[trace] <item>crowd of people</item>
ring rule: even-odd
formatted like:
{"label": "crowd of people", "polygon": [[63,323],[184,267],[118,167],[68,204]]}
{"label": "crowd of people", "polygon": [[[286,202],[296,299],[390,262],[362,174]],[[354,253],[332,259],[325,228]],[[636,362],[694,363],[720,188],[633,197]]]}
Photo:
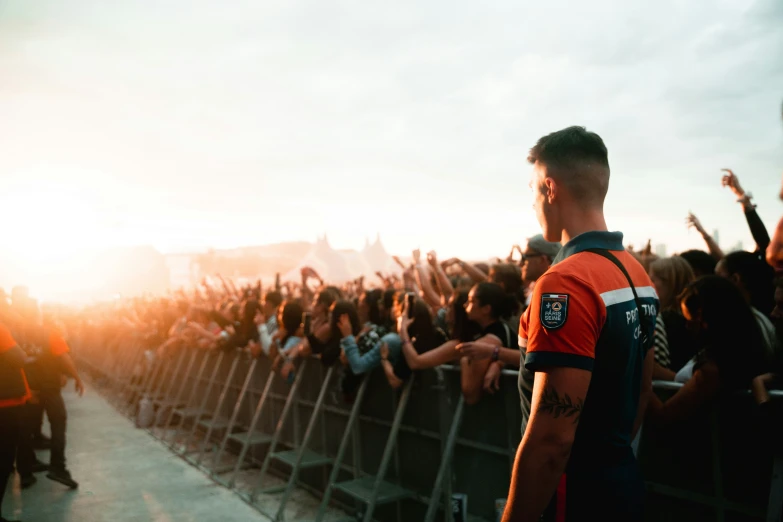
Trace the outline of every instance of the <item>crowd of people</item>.
{"label": "crowd of people", "polygon": [[[471,263],[455,258],[441,261],[436,252],[413,251],[409,264],[398,259],[402,275],[377,273],[374,282],[361,278],[339,285],[326,282],[312,268],[301,269],[301,279],[263,288],[260,282],[243,286],[220,276],[205,278],[199,286],[156,298],[137,298],[75,310],[42,311],[25,295],[0,299],[0,427],[4,440],[19,437],[15,460],[23,488],[35,484],[34,473],[48,469],[49,477],[76,488],[64,464],[65,411],[60,394],[62,376],[74,378],[79,392],[83,388],[65,340],[78,339],[85,350],[106,349],[131,336],[144,343],[149,355],[134,371],[143,376],[155,358],[190,346],[208,350],[245,350],[254,357],[268,357],[284,379],[291,379],[304,358],[316,356],[323,365],[340,365],[342,396],[350,403],[363,375],[380,366],[392,388],[398,388],[416,371],[448,364],[460,367],[462,393],[467,404],[479,404],[483,395],[497,393],[502,369],[518,369],[524,429],[504,520],[537,520],[541,513],[555,513],[562,472],[568,469],[569,490],[598,492],[596,483],[613,484],[627,499],[626,520],[637,520],[636,478],[585,475],[580,463],[594,461],[590,454],[613,455],[613,465],[626,466],[627,450],[646,423],[673,423],[688,417],[728,391],[778,385],[783,334],[783,281],[774,278],[783,268],[783,220],[771,239],[749,194],[730,169],[715,179],[736,197],[756,245],[754,250],[724,253],[693,214],[686,221],[704,238],[706,248],[658,258],[648,246],[638,250],[622,246],[622,234],[607,232],[601,211],[609,180],[606,148],[598,136],[576,126],[545,137],[531,151],[537,212],[544,232],[512,247],[508,256],[486,263]],[[52,428],[50,464],[38,463],[31,449],[47,441],[40,432],[42,410],[47,412]],[[684,386],[665,402],[649,391],[651,379],[681,382]],[[571,440],[546,435],[546,412],[558,423],[572,423]],[[569,500],[570,512],[589,513],[601,496],[591,502],[578,493]],[[4,455],[0,467],[0,492],[13,468],[15,455]],[[539,460],[551,450],[553,457],[545,462]],[[561,434],[566,424],[553,424]],[[537,444],[534,455],[524,449]]]}

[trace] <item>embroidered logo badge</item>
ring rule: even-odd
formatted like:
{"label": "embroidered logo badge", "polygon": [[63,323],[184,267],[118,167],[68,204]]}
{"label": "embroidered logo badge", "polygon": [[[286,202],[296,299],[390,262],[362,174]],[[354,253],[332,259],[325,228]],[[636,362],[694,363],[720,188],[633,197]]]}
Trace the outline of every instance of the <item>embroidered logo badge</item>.
{"label": "embroidered logo badge", "polygon": [[568,302],[569,296],[566,294],[543,294],[541,302],[540,315],[541,324],[546,328],[553,330],[562,327],[566,322],[568,310]]}

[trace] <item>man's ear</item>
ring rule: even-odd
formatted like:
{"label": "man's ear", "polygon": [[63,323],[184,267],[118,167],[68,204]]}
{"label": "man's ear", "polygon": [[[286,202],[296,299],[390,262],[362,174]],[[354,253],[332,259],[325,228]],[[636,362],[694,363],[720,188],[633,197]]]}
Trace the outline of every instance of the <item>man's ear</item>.
{"label": "man's ear", "polygon": [[545,195],[549,204],[553,203],[557,197],[559,192],[559,188],[556,181],[552,177],[547,177],[544,181]]}

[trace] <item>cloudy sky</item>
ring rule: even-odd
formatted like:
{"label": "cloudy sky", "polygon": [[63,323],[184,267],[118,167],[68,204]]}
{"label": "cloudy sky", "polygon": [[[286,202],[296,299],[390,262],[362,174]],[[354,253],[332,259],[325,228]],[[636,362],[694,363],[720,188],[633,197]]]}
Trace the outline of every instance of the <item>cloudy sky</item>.
{"label": "cloudy sky", "polygon": [[576,123],[602,134],[610,153],[612,180],[606,209],[610,228],[624,230],[629,243],[668,243],[670,252],[701,244],[682,224],[690,209],[711,229],[720,229],[722,245],[752,244],[741,211],[728,191],[720,187],[720,167],[732,167],[755,197],[762,217],[771,229],[783,209],[776,197],[783,168],[783,3],[778,0],[694,2],[522,2],[213,1],[71,0],[67,2],[0,0],[0,178],[3,188],[3,220],[14,224],[4,242],[19,260],[113,244],[151,244],[165,252],[315,238],[325,231],[334,247],[359,247],[378,231],[391,252],[404,253],[416,246],[471,258],[505,253],[509,245],[539,231],[530,204],[526,150],[543,134]]}

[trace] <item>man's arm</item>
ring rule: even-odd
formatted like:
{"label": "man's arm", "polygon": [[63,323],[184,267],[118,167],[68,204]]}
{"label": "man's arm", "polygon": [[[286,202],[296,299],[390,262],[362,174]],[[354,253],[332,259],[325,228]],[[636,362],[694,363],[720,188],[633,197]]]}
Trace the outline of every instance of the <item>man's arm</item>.
{"label": "man's arm", "polygon": [[635,439],[644,418],[649,400],[653,393],[652,380],[654,370],[656,365],[654,355],[654,349],[650,348],[646,356],[642,372],[641,386],[636,418],[634,422],[633,429],[631,435],[631,440]]}
{"label": "man's arm", "polygon": [[68,353],[64,353],[59,356],[61,361],[63,370],[65,374],[75,379],[75,388],[79,395],[83,395],[84,391],[84,386],[79,375],[75,365],[72,359]]}
{"label": "man's arm", "polygon": [[536,373],[532,396],[531,415],[517,453],[503,522],[537,522],[550,501],[565,470],[570,454],[579,420],[592,375],[590,371],[567,367],[550,367]]}

